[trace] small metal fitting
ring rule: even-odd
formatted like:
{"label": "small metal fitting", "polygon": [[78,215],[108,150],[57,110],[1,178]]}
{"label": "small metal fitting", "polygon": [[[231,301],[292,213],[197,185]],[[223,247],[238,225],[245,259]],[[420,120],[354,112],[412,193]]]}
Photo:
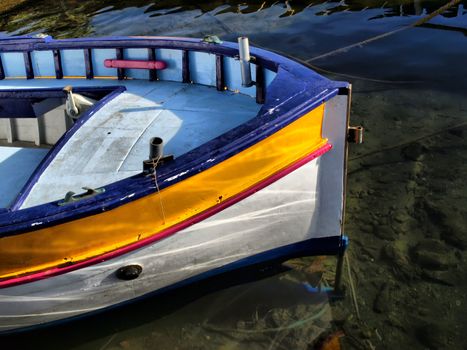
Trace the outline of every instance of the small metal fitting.
{"label": "small metal fitting", "polygon": [[138,265],[139,264],[132,264],[130,265],[124,266],[120,268],[116,271],[116,276],[118,279],[125,280],[133,280],[139,277],[143,270],[142,266]]}
{"label": "small metal fitting", "polygon": [[361,144],[363,143],[363,139],[364,129],[362,126],[350,126],[348,129],[347,141],[350,143]]}

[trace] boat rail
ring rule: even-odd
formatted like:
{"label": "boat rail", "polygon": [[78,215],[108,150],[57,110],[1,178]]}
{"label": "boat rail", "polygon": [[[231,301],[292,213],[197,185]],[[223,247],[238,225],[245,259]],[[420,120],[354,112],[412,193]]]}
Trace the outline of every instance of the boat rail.
{"label": "boat rail", "polygon": [[[145,38],[131,37],[96,38],[88,39],[66,39],[54,40],[50,36],[40,37],[33,37],[25,36],[0,39],[0,80],[11,78],[24,78],[28,79],[43,78],[53,78],[57,79],[72,78],[83,78],[87,79],[104,78],[111,78],[120,80],[133,79],[132,74],[126,74],[132,69],[120,68],[114,68],[115,75],[101,75],[96,72],[96,65],[105,66],[105,60],[95,57],[95,50],[114,50],[115,57],[106,57],[106,59],[124,60],[130,50],[147,50],[146,57],[138,57],[153,62],[157,60],[157,50],[165,49],[170,50],[178,50],[182,52],[181,73],[180,81],[187,83],[193,82],[190,63],[193,53],[207,53],[215,55],[216,74],[215,85],[218,91],[227,90],[226,82],[228,79],[225,64],[225,58],[231,58],[238,60],[238,47],[229,43],[218,44],[197,39],[185,38],[176,41],[172,38],[156,37]],[[258,103],[264,103],[267,81],[267,70],[277,74],[278,64],[276,57],[266,57],[260,53],[264,50],[252,48],[252,63],[255,67],[255,80],[253,84],[256,90],[255,96]],[[42,75],[35,72],[35,64],[33,56],[34,52],[44,52],[51,51],[53,60],[54,75]],[[84,69],[81,75],[67,75],[65,71],[65,62],[64,57],[68,52],[81,50],[84,63]],[[24,75],[9,75],[1,56],[8,53],[21,53],[24,66]],[[149,72],[147,78],[151,81],[159,80],[158,69],[145,69]]]}

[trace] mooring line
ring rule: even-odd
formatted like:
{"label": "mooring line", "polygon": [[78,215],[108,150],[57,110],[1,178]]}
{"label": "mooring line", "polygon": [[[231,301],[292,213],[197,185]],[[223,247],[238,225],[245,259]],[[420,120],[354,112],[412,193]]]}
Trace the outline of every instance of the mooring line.
{"label": "mooring line", "polygon": [[313,69],[325,73],[344,77],[352,79],[373,82],[377,83],[390,84],[417,84],[425,82],[421,80],[412,80],[408,81],[402,80],[387,80],[371,78],[362,76],[358,76],[345,73],[341,73],[333,71],[328,70],[309,63],[307,61],[307,65],[309,66]]}
{"label": "mooring line", "polygon": [[376,83],[389,84],[417,84],[422,83],[425,81],[417,80],[406,81],[398,80],[389,80],[377,79],[361,76],[352,75],[329,70],[320,67],[310,63],[306,61],[296,57],[292,57],[288,54],[282,51],[276,49],[266,48],[250,40],[250,43],[256,47],[271,51],[281,55],[285,57],[288,57],[314,70],[320,71],[324,73],[345,77],[353,79],[372,82]]}
{"label": "mooring line", "polygon": [[346,52],[351,49],[357,47],[362,47],[362,46],[370,43],[387,37],[405,30],[419,26],[427,22],[438,15],[442,13],[461,2],[461,0],[451,0],[450,2],[444,5],[437,10],[422,18],[406,26],[381,34],[375,36],[341,48],[333,50],[329,52],[316,56],[305,61],[308,63],[331,56],[339,53]]}
{"label": "mooring line", "polygon": [[161,196],[159,187],[157,179],[157,174],[156,170],[158,163],[162,156],[159,156],[155,161],[154,159],[152,163],[153,167],[153,171],[154,181],[157,191],[161,208],[161,210],[163,218],[163,224],[165,225],[166,222],[165,211]]}
{"label": "mooring line", "polygon": [[421,136],[417,138],[387,147],[367,153],[355,156],[356,157],[349,158],[349,161],[353,161],[369,156],[377,154],[395,149],[419,142],[428,138],[439,135],[454,129],[462,127],[467,125],[467,122],[463,122],[458,124],[450,126],[426,135]]}
{"label": "mooring line", "polygon": [[351,271],[350,264],[348,257],[348,254],[345,254],[344,256],[347,269],[351,294],[351,298],[354,305],[355,310],[356,314],[358,320],[361,320],[358,304],[357,299],[356,290],[354,285]]}

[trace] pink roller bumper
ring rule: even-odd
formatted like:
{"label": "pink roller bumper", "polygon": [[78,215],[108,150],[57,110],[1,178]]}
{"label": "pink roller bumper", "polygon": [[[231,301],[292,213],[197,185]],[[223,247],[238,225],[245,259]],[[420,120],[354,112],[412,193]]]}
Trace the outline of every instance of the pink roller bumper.
{"label": "pink roller bumper", "polygon": [[163,61],[157,61],[135,60],[125,60],[107,59],[103,61],[106,68],[115,68],[138,69],[151,69],[162,70],[167,68],[167,63]]}

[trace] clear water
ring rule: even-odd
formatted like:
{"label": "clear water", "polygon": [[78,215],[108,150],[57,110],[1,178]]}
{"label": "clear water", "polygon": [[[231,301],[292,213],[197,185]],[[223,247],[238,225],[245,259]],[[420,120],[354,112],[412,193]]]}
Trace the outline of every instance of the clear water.
{"label": "clear water", "polygon": [[111,6],[107,1],[40,0],[25,2],[0,14],[0,36],[42,32],[61,37],[117,35],[169,35],[198,37],[212,33],[231,41],[240,35],[248,35],[254,44],[309,61],[329,77],[353,82],[352,122],[366,126],[365,145],[351,147],[349,173],[346,230],[351,240],[348,258],[355,294],[353,299],[347,269],[345,274],[346,298],[337,302],[308,292],[305,285],[324,270],[324,280],[332,280],[332,260],[302,259],[289,264],[290,270],[257,271],[249,282],[232,286],[231,279],[218,279],[84,320],[3,340],[8,348],[89,349],[318,349],[324,338],[329,350],[337,348],[331,340],[340,337],[341,347],[348,349],[426,349],[466,349],[467,343],[464,334],[467,324],[467,155],[467,2],[463,1],[421,26],[402,30],[378,40],[320,59],[312,59],[320,55],[414,23],[444,5],[448,1],[422,0],[281,2],[189,1],[114,1]]}

